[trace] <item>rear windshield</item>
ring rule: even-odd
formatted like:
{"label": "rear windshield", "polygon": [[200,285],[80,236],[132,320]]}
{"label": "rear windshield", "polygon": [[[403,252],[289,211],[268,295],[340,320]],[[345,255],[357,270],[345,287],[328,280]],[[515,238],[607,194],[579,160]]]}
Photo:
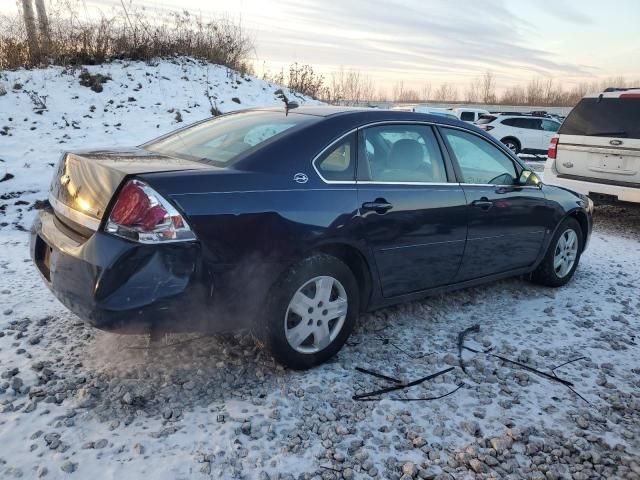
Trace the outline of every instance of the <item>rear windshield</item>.
{"label": "rear windshield", "polygon": [[226,115],[196,124],[144,145],[144,149],[163,154],[208,163],[223,165],[228,164],[243,153],[294,127],[313,121],[314,117],[305,115],[290,114],[286,117],[284,111],[248,111],[235,114]]}
{"label": "rear windshield", "polygon": [[572,135],[631,138],[640,139],[640,98],[604,98],[600,100],[596,98],[585,98],[571,111],[559,130],[558,134]]}

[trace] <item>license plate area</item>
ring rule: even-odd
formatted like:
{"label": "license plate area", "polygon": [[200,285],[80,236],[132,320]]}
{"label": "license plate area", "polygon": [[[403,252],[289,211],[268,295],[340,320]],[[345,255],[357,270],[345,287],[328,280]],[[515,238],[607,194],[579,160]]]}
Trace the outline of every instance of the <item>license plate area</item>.
{"label": "license plate area", "polygon": [[39,235],[36,240],[35,251],[35,261],[36,265],[44,277],[51,282],[50,273],[51,258],[53,250]]}
{"label": "license plate area", "polygon": [[637,173],[638,167],[636,163],[638,159],[624,155],[606,153],[608,154],[591,154],[591,170],[596,172],[620,175],[633,175]]}

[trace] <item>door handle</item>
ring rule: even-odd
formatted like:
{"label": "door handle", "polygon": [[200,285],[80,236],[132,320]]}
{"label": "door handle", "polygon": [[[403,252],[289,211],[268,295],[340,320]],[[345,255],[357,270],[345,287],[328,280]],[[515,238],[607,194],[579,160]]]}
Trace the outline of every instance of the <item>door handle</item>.
{"label": "door handle", "polygon": [[485,198],[481,198],[483,199],[473,201],[471,204],[474,207],[479,208],[485,211],[487,211],[492,208],[493,204],[494,203]]}
{"label": "door handle", "polygon": [[361,207],[361,211],[373,211],[380,214],[384,214],[394,206],[383,199],[377,199],[372,202],[364,202]]}

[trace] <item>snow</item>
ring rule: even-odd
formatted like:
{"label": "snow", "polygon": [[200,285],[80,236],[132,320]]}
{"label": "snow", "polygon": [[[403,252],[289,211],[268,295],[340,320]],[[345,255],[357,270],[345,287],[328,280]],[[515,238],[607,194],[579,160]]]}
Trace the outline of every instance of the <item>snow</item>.
{"label": "snow", "polygon": [[[36,199],[45,199],[53,168],[64,151],[85,148],[134,146],[211,115],[212,104],[223,113],[240,109],[262,106],[280,106],[284,104],[273,92],[283,87],[216,65],[203,63],[187,58],[179,58],[172,61],[163,61],[152,64],[140,62],[116,62],[102,65],[85,67],[90,73],[110,76],[112,80],[103,84],[103,91],[98,93],[79,84],[80,69],[65,69],[58,67],[30,70],[6,71],[0,74],[0,82],[9,92],[0,98],[0,130],[7,134],[0,136],[0,180],[7,171],[16,177],[0,184],[2,193],[23,192],[20,199],[31,202]],[[0,215],[0,222],[15,223],[28,228],[32,215],[26,215],[13,205],[8,205],[4,218]],[[285,95],[303,104],[316,104],[321,103],[292,93],[284,87]],[[45,102],[47,109],[38,115],[33,98]],[[177,120],[178,111],[183,121]]]}
{"label": "snow", "polygon": [[[0,136],[0,165],[16,177],[1,184],[0,249],[0,375],[15,367],[26,388],[17,392],[6,385],[12,378],[0,378],[0,478],[32,478],[45,467],[49,478],[68,478],[61,468],[68,460],[74,464],[76,478],[258,478],[263,471],[275,479],[279,473],[322,475],[350,464],[365,479],[366,461],[378,470],[378,478],[399,478],[398,469],[390,466],[390,456],[401,464],[410,460],[436,474],[479,438],[490,438],[532,429],[547,443],[559,437],[585,450],[620,456],[620,466],[640,456],[637,370],[640,363],[636,334],[640,328],[640,240],[637,217],[611,210],[597,217],[596,231],[573,280],[562,289],[547,289],[516,278],[361,315],[354,334],[335,360],[305,373],[280,368],[247,333],[221,336],[173,336],[161,352],[148,352],[143,337],[101,333],[85,326],[47,291],[29,258],[27,230],[34,214],[33,201],[44,198],[54,165],[63,150],[81,147],[132,145],[208,115],[207,78],[222,111],[280,102],[273,95],[278,86],[228,73],[224,68],[183,60],[152,65],[117,63],[87,68],[113,77],[100,94],[78,85],[76,73],[57,68],[3,73],[1,81],[10,93],[0,98],[0,128],[8,125],[10,135]],[[564,386],[483,354],[463,353],[469,375],[458,368],[457,333],[478,323],[481,332],[467,336],[467,345],[497,353],[547,372],[554,366],[581,357],[587,357],[557,369],[558,376],[574,383],[576,394]],[[451,366],[454,371],[407,390],[387,394],[372,402],[355,402],[352,395],[390,386],[387,382],[353,370],[358,366],[409,382]],[[47,111],[36,115],[25,89],[46,97]],[[404,402],[397,399],[445,395],[462,383],[462,389],[435,401]],[[531,457],[519,443],[512,450],[523,466],[531,465]],[[59,433],[61,445],[53,450],[44,436]],[[105,448],[82,448],[103,438],[107,440]],[[423,436],[426,446],[414,449],[412,440]],[[45,398],[35,403],[29,398],[41,389]],[[585,430],[575,424],[582,417],[589,419]],[[181,111],[185,123],[176,123],[175,110]],[[24,85],[20,92],[12,88],[17,81]],[[247,421],[251,433],[242,432]]]}

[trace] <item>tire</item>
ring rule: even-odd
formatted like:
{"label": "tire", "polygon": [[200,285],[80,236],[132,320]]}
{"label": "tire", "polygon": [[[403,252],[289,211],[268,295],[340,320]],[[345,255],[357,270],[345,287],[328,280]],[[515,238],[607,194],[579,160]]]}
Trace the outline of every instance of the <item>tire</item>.
{"label": "tire", "polygon": [[359,291],[356,279],[347,265],[335,257],[325,254],[316,254],[303,260],[289,268],[278,282],[273,286],[260,330],[260,335],[266,346],[278,362],[292,369],[301,370],[312,368],[328,360],[338,352],[346,341],[354,327],[359,311]]}
{"label": "tire", "polygon": [[511,138],[505,138],[500,141],[508,148],[515,154],[519,154],[521,150],[521,146],[517,139]]}
{"label": "tire", "polygon": [[[532,274],[531,279],[536,283],[551,287],[559,287],[565,285],[573,276],[578,266],[584,242],[583,233],[579,223],[573,218],[567,218],[561,223],[553,237],[545,256],[540,264]],[[570,253],[574,253],[574,257],[573,264],[569,267],[564,261],[559,267],[556,261],[560,258],[566,258]],[[575,245],[575,253],[572,249],[563,248],[563,237],[565,246],[569,243],[568,239],[574,239]]]}

